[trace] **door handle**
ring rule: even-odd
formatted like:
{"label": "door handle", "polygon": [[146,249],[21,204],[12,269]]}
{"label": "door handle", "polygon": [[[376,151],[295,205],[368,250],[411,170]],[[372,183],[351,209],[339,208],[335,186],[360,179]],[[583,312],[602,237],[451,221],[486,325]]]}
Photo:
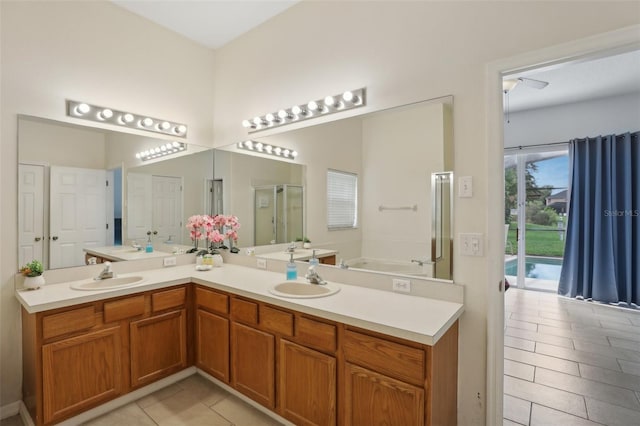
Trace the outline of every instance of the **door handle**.
{"label": "door handle", "polygon": [[59,240],[58,239],[58,236],[54,236],[51,238],[55,241]]}
{"label": "door handle", "polygon": [[39,237],[35,237],[35,241],[38,242],[42,239]]}

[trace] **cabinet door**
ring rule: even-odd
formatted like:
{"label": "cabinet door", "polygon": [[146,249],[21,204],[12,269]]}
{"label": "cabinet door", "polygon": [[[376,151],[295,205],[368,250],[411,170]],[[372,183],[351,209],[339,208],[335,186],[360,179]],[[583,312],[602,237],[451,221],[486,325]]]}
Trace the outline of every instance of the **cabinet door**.
{"label": "cabinet door", "polygon": [[280,340],[279,363],[279,396],[281,415],[298,425],[310,426],[315,425],[336,425],[336,359],[332,357],[285,340]]}
{"label": "cabinet door", "polygon": [[43,362],[43,411],[45,423],[57,421],[102,403],[121,394],[123,390],[121,363],[121,348],[120,327],[113,327],[48,344],[42,346]]}
{"label": "cabinet door", "polygon": [[238,323],[232,322],[231,327],[232,380],[232,386],[239,391],[265,406],[275,409],[275,339],[272,335]]}
{"label": "cabinet door", "polygon": [[184,309],[171,312],[136,321],[130,322],[131,370],[131,386],[136,387],[146,384],[181,370],[187,366],[186,343],[186,313]]}
{"label": "cabinet door", "polygon": [[420,388],[346,362],[345,367],[345,425],[361,426],[383,425],[388,426],[395,425],[399,426],[418,425],[424,425],[424,390]]}
{"label": "cabinet door", "polygon": [[198,309],[196,319],[196,362],[198,367],[215,377],[229,384],[229,320],[220,316]]}

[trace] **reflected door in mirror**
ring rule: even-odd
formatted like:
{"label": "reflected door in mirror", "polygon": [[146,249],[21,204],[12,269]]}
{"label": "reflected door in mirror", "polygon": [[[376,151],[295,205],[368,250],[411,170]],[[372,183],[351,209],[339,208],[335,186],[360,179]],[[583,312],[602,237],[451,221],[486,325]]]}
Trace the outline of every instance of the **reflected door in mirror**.
{"label": "reflected door in mirror", "polygon": [[23,265],[34,260],[41,260],[46,270],[49,263],[45,261],[43,248],[45,231],[44,228],[44,212],[43,208],[44,192],[44,166],[39,165],[19,164],[19,171],[18,207],[19,251],[18,255],[19,259],[18,265]]}

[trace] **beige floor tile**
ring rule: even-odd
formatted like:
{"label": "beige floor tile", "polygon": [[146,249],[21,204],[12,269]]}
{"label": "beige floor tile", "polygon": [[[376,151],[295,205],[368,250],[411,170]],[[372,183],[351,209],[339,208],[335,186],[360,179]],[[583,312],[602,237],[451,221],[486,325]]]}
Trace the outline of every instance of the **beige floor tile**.
{"label": "beige floor tile", "polygon": [[621,359],[617,361],[621,367],[621,368],[624,373],[631,374],[636,376],[640,376],[640,363],[632,362],[633,361],[621,360]]}
{"label": "beige floor tile", "polygon": [[512,313],[510,317],[511,319],[538,324],[548,325],[549,326],[567,329],[571,329],[571,324],[570,322],[553,319],[546,318],[538,316],[529,315],[517,313]]}
{"label": "beige floor tile", "polygon": [[640,391],[640,376],[633,375],[611,370],[580,363],[579,364],[580,374],[583,378],[603,383],[621,387],[632,390]]}
{"label": "beige floor tile", "polygon": [[531,365],[505,359],[504,362],[504,374],[507,375],[525,380],[532,381],[534,380],[534,375],[535,367]]}
{"label": "beige floor tile", "polygon": [[522,329],[536,332],[538,328],[538,325],[534,323],[522,321],[515,320],[511,319],[507,319],[506,324],[509,327]]}
{"label": "beige floor tile", "polygon": [[528,351],[533,352],[535,351],[535,342],[533,341],[510,336],[504,336],[504,345],[510,347],[514,348]]}
{"label": "beige floor tile", "polygon": [[537,368],[535,374],[535,382],[544,385],[593,398],[613,404],[637,410],[640,410],[640,405],[633,391],[619,387],[601,383],[586,379],[562,373],[541,368]]}
{"label": "beige floor tile", "polygon": [[529,423],[531,407],[531,402],[527,401],[505,394],[504,397],[503,408],[504,406],[503,414],[504,418],[505,418],[524,425],[528,425]]}
{"label": "beige floor tile", "polygon": [[525,330],[507,327],[505,334],[509,336],[516,337],[523,339],[546,343],[554,345],[559,346],[565,347],[573,349],[574,348],[572,339],[564,337],[547,334]]}
{"label": "beige floor tile", "polygon": [[225,398],[229,393],[198,374],[195,374],[177,383],[177,386],[181,387],[185,393],[208,407]]}
{"label": "beige floor tile", "polygon": [[23,426],[23,423],[21,418],[19,414],[14,416],[10,417],[0,420],[0,426]]}
{"label": "beige floor tile", "polygon": [[136,403],[131,403],[85,423],[86,426],[119,426],[123,425],[132,426],[155,426],[156,424]]}
{"label": "beige floor tile", "polygon": [[621,407],[590,398],[585,398],[588,415],[590,420],[611,426],[630,426],[639,424],[640,416],[640,412]]}
{"label": "beige floor tile", "polygon": [[541,333],[563,337],[571,339],[579,339],[605,345],[609,343],[605,335],[603,335],[601,328],[599,331],[595,328],[591,329],[581,328],[569,330],[546,326],[541,324],[538,331]]}
{"label": "beige floor tile", "polygon": [[158,402],[146,408],[145,411],[159,426],[199,425],[216,426],[230,426],[232,423],[219,415],[204,404],[198,401],[193,395],[185,391],[181,391],[171,397]]}
{"label": "beige floor tile", "polygon": [[525,426],[528,424],[525,424],[517,423],[507,419],[503,419],[503,426]]}
{"label": "beige floor tile", "polygon": [[576,394],[515,378],[508,376],[504,376],[504,393],[528,401],[549,407],[575,415],[586,418],[586,411],[583,397]]}
{"label": "beige floor tile", "polygon": [[[620,368],[615,358],[608,357],[587,352],[579,351],[541,343],[536,344],[536,353],[573,361],[620,371]],[[558,370],[555,367],[554,370]]]}
{"label": "beige floor tile", "polygon": [[545,368],[575,375],[579,375],[578,364],[575,362],[562,359],[537,353],[533,353],[516,349],[505,347],[504,352],[505,359],[542,367]]}
{"label": "beige floor tile", "polygon": [[640,352],[640,342],[612,337],[608,339],[611,345],[611,346],[616,347],[628,349],[635,351]]}
{"label": "beige floor tile", "polygon": [[530,426],[560,426],[558,425],[567,426],[600,426],[600,423],[595,423],[589,420],[560,411],[536,404],[533,404],[532,409]]}
{"label": "beige floor tile", "polygon": [[[574,329],[573,331],[585,334],[588,336],[598,335],[606,337],[613,337],[635,341],[640,343],[640,334],[619,329],[615,328],[597,327],[585,327],[578,329]],[[587,341],[587,338],[577,336],[573,337],[582,338]],[[634,326],[629,326],[630,329],[632,327],[639,328]]]}
{"label": "beige floor tile", "polygon": [[278,426],[282,424],[256,409],[247,405],[238,398],[231,395],[210,407],[215,411],[233,424],[239,426],[247,425],[248,426]]}
{"label": "beige floor tile", "polygon": [[628,349],[610,346],[596,344],[579,340],[574,340],[575,349],[580,351],[587,352],[594,354],[632,361],[636,362],[640,362],[640,352]]}
{"label": "beige floor tile", "polygon": [[172,396],[178,392],[182,391],[182,388],[176,384],[172,384],[153,393],[139,399],[135,402],[143,409],[160,401]]}
{"label": "beige floor tile", "polygon": [[636,326],[640,326],[640,314],[634,317],[629,317],[631,323]]}

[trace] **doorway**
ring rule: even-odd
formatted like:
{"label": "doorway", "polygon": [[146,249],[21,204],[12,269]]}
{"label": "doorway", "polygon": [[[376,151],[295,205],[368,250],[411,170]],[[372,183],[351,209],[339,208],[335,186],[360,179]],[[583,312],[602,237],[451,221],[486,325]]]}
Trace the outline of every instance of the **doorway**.
{"label": "doorway", "polygon": [[304,215],[303,211],[304,199],[304,189],[301,185],[280,184],[254,187],[254,207],[255,233],[254,237],[255,245],[277,244],[301,240],[306,236],[303,235]]}

